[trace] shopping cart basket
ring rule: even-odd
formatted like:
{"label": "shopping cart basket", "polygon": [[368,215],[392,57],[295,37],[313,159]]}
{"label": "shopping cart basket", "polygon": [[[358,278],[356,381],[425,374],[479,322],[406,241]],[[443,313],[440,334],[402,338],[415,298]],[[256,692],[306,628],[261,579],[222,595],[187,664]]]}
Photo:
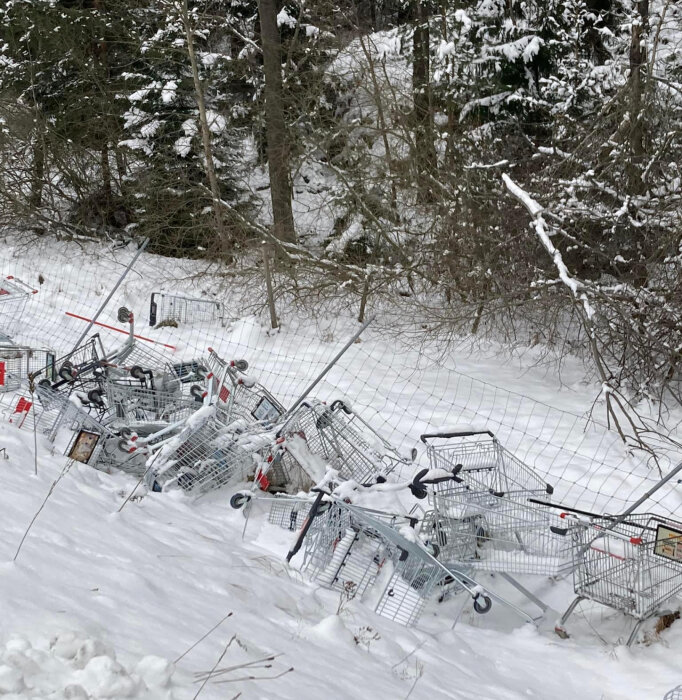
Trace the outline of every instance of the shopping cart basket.
{"label": "shopping cart basket", "polygon": [[[543,481],[541,477],[502,446],[491,431],[473,431],[438,432],[423,434],[420,439],[425,444],[430,463],[432,469],[450,471],[458,465],[460,474],[465,480],[466,484],[463,488],[475,483],[479,489],[488,491],[511,500],[525,500],[532,497],[540,497],[554,492],[553,487]],[[445,482],[444,488],[449,490],[453,486]],[[450,440],[442,444],[440,440]]]}
{"label": "shopping cart basket", "polygon": [[166,322],[173,322],[177,324],[192,325],[218,322],[224,326],[224,308],[222,303],[210,300],[164,293],[155,292],[151,294],[149,316],[149,325],[153,326]]}
{"label": "shopping cart basket", "polygon": [[271,450],[257,478],[262,489],[294,491],[307,490],[322,479],[328,468],[336,470],[341,480],[353,480],[360,484],[369,484],[384,479],[389,474],[412,462],[404,458],[343,402],[338,400],[328,405],[316,399],[301,403],[278,430],[278,440]]}
{"label": "shopping cart basket", "polygon": [[664,612],[661,607],[682,590],[682,523],[668,518],[648,513],[644,514],[629,514],[626,519],[605,516],[588,519],[574,518],[568,530],[573,549],[574,561],[574,586],[576,597],[562,617],[556,631],[566,637],[563,626],[581,601],[591,600],[635,618],[636,623],[627,641],[628,647],[633,643],[643,622]]}
{"label": "shopping cart basket", "polygon": [[14,334],[23,315],[27,302],[37,291],[32,288],[13,276],[8,276],[0,279],[0,335],[8,337]]}
{"label": "shopping cart basket", "polygon": [[258,423],[266,427],[276,424],[285,412],[285,408],[272,394],[254,379],[245,374],[249,364],[244,359],[228,361],[220,357],[213,349],[209,348],[209,355],[206,361],[209,402],[215,399],[234,419],[238,417],[250,423]]}
{"label": "shopping cart basket", "polygon": [[168,439],[159,449],[149,476],[149,485],[157,490],[176,485],[185,491],[198,494],[244,480],[255,471],[257,452],[270,440],[259,425],[248,425],[241,421],[231,421],[230,416],[219,405],[205,405],[186,420],[184,428],[176,435]]}
{"label": "shopping cart basket", "polygon": [[55,355],[51,350],[43,348],[39,349],[8,343],[0,343],[0,393],[17,390],[25,383],[33,372],[39,371],[46,367],[50,367],[50,375],[54,377],[56,373]]}

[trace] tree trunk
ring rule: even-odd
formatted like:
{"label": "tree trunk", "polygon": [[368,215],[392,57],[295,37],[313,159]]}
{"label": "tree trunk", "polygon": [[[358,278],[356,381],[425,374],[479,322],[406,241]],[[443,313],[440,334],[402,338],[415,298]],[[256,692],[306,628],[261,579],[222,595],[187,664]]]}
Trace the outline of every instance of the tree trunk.
{"label": "tree trunk", "polygon": [[29,202],[31,209],[36,209],[41,206],[44,182],[45,164],[45,150],[42,132],[37,135],[33,144],[33,154],[31,176],[31,192]]}
{"label": "tree trunk", "polygon": [[[415,0],[414,13],[415,24],[413,38],[413,70],[412,81],[413,85],[414,123],[417,166],[419,173],[432,171],[436,165],[436,153],[434,143],[432,106],[431,102],[429,45],[430,41],[429,18],[428,8],[424,0]],[[424,193],[431,188],[425,187]],[[429,182],[427,178],[425,184]]]}
{"label": "tree trunk", "polygon": [[182,7],[182,20],[187,42],[187,48],[192,74],[195,93],[199,114],[200,127],[204,156],[204,166],[212,197],[212,207],[222,252],[230,254],[235,242],[228,235],[224,219],[223,204],[220,193],[220,189],[215,169],[203,86],[200,79],[197,60],[194,45],[194,28],[190,20],[187,0],[183,0]]}
{"label": "tree trunk", "polygon": [[281,45],[277,19],[276,0],[258,0],[258,6],[261,30],[265,84],[266,128],[267,153],[275,237],[285,242],[296,242],[296,238],[291,201],[291,188],[289,166],[289,152],[284,115],[281,52]]}
{"label": "tree trunk", "polygon": [[643,107],[642,100],[644,89],[644,70],[647,62],[646,53],[646,39],[648,28],[649,11],[648,0],[637,0],[633,19],[630,50],[630,75],[629,80],[630,86],[630,130],[629,139],[632,163],[631,168],[631,182],[632,192],[641,193],[644,188],[641,178],[643,156],[645,155],[644,136],[644,122],[642,112]]}

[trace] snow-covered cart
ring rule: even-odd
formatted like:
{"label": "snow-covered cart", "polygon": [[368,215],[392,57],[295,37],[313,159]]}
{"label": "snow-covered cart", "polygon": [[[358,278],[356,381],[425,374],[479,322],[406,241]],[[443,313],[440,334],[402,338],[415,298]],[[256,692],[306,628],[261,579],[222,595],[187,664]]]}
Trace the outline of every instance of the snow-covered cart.
{"label": "snow-covered cart", "polygon": [[564,625],[579,603],[584,600],[591,600],[631,616],[636,622],[627,642],[628,647],[633,643],[643,622],[666,611],[661,608],[682,590],[682,522],[652,514],[630,514],[623,520],[608,516],[586,519],[575,517],[569,531],[574,557],[574,586],[576,597],[560,620],[556,630],[565,637]]}

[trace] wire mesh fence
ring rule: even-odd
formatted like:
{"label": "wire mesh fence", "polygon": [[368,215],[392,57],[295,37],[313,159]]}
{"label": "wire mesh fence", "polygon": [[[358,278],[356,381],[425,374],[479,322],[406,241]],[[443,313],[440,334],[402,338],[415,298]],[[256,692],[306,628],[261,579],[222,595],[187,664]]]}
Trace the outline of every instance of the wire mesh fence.
{"label": "wire mesh fence", "polygon": [[[0,333],[12,327],[14,348],[55,348],[54,356],[39,353],[36,365],[24,362],[18,371],[5,362],[5,377],[12,377],[12,389],[0,394],[8,419],[25,425],[32,410],[41,426],[54,436],[65,426],[69,451],[78,442],[85,455],[91,419],[104,426],[87,463],[144,473],[150,460],[151,486],[180,488],[195,493],[261,475],[260,485],[292,493],[309,489],[331,468],[340,478],[368,485],[423,469],[460,473],[460,484],[435,486],[421,528],[422,540],[440,549],[440,558],[473,573],[479,570],[549,574],[566,571],[571,538],[559,535],[558,515],[529,499],[557,501],[601,513],[621,512],[678,460],[679,450],[652,421],[651,453],[626,447],[618,434],[599,422],[585,393],[561,391],[562,411],[556,405],[554,387],[524,383],[523,394],[496,387],[486,379],[496,361],[458,359],[458,366],[423,334],[417,347],[387,334],[389,322],[375,333],[371,328],[338,359],[339,344],[355,329],[348,315],[298,319],[291,314],[278,334],[267,330],[257,315],[244,314],[247,294],[239,300],[230,289],[230,313],[239,318],[223,325],[218,308],[227,295],[219,274],[207,273],[197,261],[170,261],[144,252],[126,278],[120,278],[137,251],[132,247],[44,240],[29,254],[17,248],[0,261],[0,275],[26,280],[19,293],[5,293],[6,315],[0,310]],[[649,504],[666,517],[682,505],[679,492],[668,483]],[[157,321],[143,336],[135,331],[133,320],[154,293]],[[284,507],[277,517],[286,528],[305,519],[305,508]],[[362,535],[350,550],[369,552],[377,540]],[[164,325],[162,301],[183,317]],[[429,435],[413,460],[412,450],[420,435]],[[314,399],[301,394],[315,381]],[[117,314],[121,306],[131,310],[123,321]],[[455,432],[462,438],[454,441],[441,437]],[[31,394],[27,375],[33,375],[35,393]],[[172,285],[173,295],[155,291]]]}

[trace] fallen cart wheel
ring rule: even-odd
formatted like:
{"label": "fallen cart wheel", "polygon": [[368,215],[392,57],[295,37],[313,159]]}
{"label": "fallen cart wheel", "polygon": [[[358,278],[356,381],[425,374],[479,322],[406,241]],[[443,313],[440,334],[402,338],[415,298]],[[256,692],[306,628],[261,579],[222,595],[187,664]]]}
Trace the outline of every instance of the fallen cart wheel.
{"label": "fallen cart wheel", "polygon": [[145,373],[143,368],[137,365],[132,366],[129,371],[132,377],[141,381],[145,381]]}
{"label": "fallen cart wheel", "polygon": [[474,599],[473,607],[475,611],[479,614],[484,614],[490,611],[492,604],[490,597],[481,594],[477,594]]}
{"label": "fallen cart wheel", "polygon": [[68,382],[74,382],[77,376],[77,371],[69,361],[63,363],[59,370],[58,374],[61,379]]}
{"label": "fallen cart wheel", "polygon": [[241,509],[245,505],[251,500],[251,496],[249,494],[239,493],[235,493],[230,499],[230,506],[234,509]]}
{"label": "fallen cart wheel", "polygon": [[87,397],[89,402],[95,405],[99,406],[103,405],[103,401],[102,397],[103,395],[101,390],[97,389],[93,389],[88,392]]}

